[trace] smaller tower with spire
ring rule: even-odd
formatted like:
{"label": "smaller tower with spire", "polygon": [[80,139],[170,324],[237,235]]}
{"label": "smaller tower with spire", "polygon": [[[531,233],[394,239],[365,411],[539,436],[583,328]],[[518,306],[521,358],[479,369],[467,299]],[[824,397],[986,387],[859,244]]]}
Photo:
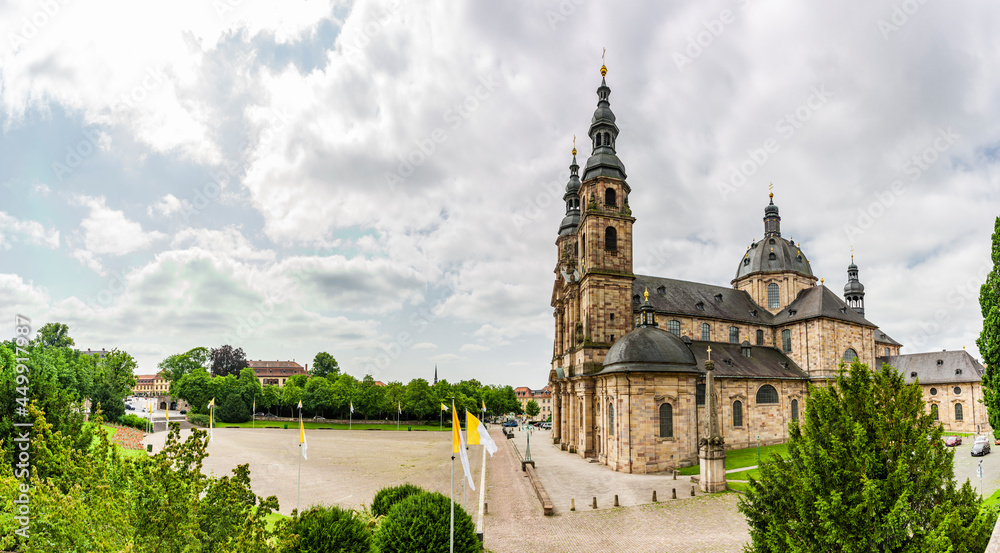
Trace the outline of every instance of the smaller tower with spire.
{"label": "smaller tower with spire", "polygon": [[769,193],[770,203],[765,209],[764,224],[765,222],[765,238],[772,237],[780,237],[780,219],[778,207],[773,203],[773,184],[771,184]]}
{"label": "smaller tower with spire", "polygon": [[864,302],[864,285],[859,281],[858,266],[854,263],[853,246],[851,249],[851,263],[848,268],[848,281],[844,289],[844,298],[848,305],[858,313],[863,316],[865,315]]}
{"label": "smaller tower with spire", "polygon": [[435,363],[434,376],[434,380],[433,382],[435,386],[438,382],[438,375],[437,366]]}

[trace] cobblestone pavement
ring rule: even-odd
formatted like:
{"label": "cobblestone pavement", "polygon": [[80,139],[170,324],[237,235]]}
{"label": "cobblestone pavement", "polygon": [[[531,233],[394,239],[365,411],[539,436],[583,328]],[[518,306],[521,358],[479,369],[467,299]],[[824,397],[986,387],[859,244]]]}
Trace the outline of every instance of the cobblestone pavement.
{"label": "cobblestone pavement", "polygon": [[[577,512],[569,512],[568,501],[551,517],[544,517],[538,500],[528,479],[522,471],[513,449],[506,441],[499,429],[491,429],[491,435],[501,448],[487,470],[487,499],[490,514],[486,517],[486,548],[495,553],[535,551],[556,552],[598,551],[633,552],[739,552],[749,536],[745,520],[736,509],[738,493],[703,495],[670,501],[660,495],[660,503],[610,509],[610,497],[597,511],[590,508],[589,499],[596,493],[590,493],[585,501],[577,496]],[[554,497],[568,497],[567,483],[574,489],[592,489],[617,487],[622,490],[645,490],[651,481],[670,477],[620,474],[557,449],[552,444],[546,431],[532,435],[532,456],[547,492]],[[679,488],[689,492],[689,480],[679,480]],[[524,436],[519,433],[516,440],[523,451]],[[618,494],[623,506],[623,499],[638,491]],[[630,479],[638,483],[629,485]]]}

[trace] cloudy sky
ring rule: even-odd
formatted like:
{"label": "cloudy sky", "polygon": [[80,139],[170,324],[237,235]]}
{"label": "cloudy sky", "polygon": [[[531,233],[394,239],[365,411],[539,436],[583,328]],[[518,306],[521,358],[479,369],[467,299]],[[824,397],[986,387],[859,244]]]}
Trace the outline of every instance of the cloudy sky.
{"label": "cloudy sky", "polygon": [[985,2],[892,1],[820,3],[749,1],[614,3],[590,0],[475,2],[183,0],[168,2],[0,1],[0,306],[13,333],[13,314],[69,324],[78,347],[127,349],[147,374],[164,357],[197,346],[240,345],[251,359],[294,359],[304,365],[319,351],[331,352],[348,372],[388,381],[432,376],[435,363],[443,378],[542,387],[548,374],[553,334],[550,302],[557,233],[574,134],[584,163],[590,148],[586,134],[595,105],[602,49],[606,47],[610,98],[621,132],[617,145],[633,192],[635,272],[728,285],[747,246],[763,234],[761,216],[772,181],[785,235],[794,237],[831,290],[842,291],[852,245],[866,291],[867,317],[913,352],[974,346],[981,326],[977,289],[989,267],[989,240],[1000,205],[1000,36],[995,32],[1000,6]]}

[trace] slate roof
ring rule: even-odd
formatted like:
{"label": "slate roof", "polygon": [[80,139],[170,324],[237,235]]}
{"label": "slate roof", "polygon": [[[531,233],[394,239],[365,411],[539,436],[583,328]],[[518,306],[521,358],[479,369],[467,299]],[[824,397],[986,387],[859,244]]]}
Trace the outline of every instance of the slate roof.
{"label": "slate roof", "polygon": [[715,377],[722,378],[781,379],[808,380],[809,376],[793,361],[776,348],[765,346],[750,346],[751,354],[749,358],[743,356],[740,343],[691,341],[690,348],[696,359],[699,372],[705,373],[704,364],[707,359],[707,347],[712,346],[712,358],[715,363]]}
{"label": "slate roof", "polygon": [[714,318],[757,324],[773,324],[773,317],[770,312],[756,304],[747,292],[725,287],[674,279],[641,275],[636,275],[633,284],[633,307],[639,306],[636,296],[642,297],[644,291],[649,288],[649,300],[657,313]]}
{"label": "slate roof", "polygon": [[306,369],[294,361],[275,361],[253,360],[247,360],[248,365],[255,373],[259,377],[264,376],[283,375],[308,374]]}
{"label": "slate roof", "polygon": [[974,382],[981,381],[985,368],[965,350],[953,351],[931,352],[892,356],[877,357],[877,365],[880,369],[884,363],[893,367],[903,374],[906,383],[911,383],[918,379],[921,384]]}
{"label": "slate roof", "polygon": [[875,332],[875,343],[881,343],[888,344],[902,347],[902,344],[896,341],[880,330]]}
{"label": "slate roof", "polygon": [[825,286],[821,285],[808,288],[801,291],[793,302],[774,315],[773,323],[778,325],[818,317],[826,317],[856,324],[872,327],[877,327],[845,303],[843,299]]}
{"label": "slate roof", "polygon": [[[809,261],[798,245],[779,236],[769,236],[759,242],[754,243],[741,260],[734,280],[756,273],[775,273],[791,271],[808,276],[813,276]],[[770,259],[771,252],[775,254],[774,259]]]}
{"label": "slate roof", "polygon": [[650,326],[643,326],[635,329],[617,340],[605,356],[600,374],[619,372],[678,372],[691,373],[696,372],[695,359],[686,343],[673,334],[662,329]]}

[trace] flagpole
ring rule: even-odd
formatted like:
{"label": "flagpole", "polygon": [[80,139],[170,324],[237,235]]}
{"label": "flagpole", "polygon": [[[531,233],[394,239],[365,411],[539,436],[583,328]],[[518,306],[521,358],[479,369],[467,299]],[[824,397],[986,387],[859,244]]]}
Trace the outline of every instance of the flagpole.
{"label": "flagpole", "polygon": [[[463,478],[463,500],[462,505],[463,509],[466,508],[467,497],[466,488],[466,482],[469,478]],[[468,418],[466,418],[466,424],[465,422],[466,430],[466,445],[468,440]],[[468,447],[469,446],[465,445],[466,455],[468,455]],[[461,429],[458,430],[461,432]]]}
{"label": "flagpole", "polygon": [[485,533],[483,518],[483,514],[485,499],[485,480],[486,458],[487,453],[486,449],[486,445],[481,442],[482,446],[482,457],[483,455],[481,474],[481,486],[480,491],[478,521],[477,527],[484,535]]}
{"label": "flagpole", "polygon": [[[299,514],[300,505],[301,485],[301,475],[302,447],[302,443],[300,438],[300,451],[298,467],[297,499],[296,508],[297,514]],[[299,406],[300,414],[300,430],[302,427],[302,410]]]}
{"label": "flagpole", "polygon": [[[454,498],[455,494],[454,476],[455,471],[454,466],[455,456],[454,448],[453,446],[452,460],[451,493],[450,532],[450,553],[454,553]],[[454,397],[452,397],[452,409],[454,409]],[[442,415],[442,422],[443,420],[443,413]]]}

